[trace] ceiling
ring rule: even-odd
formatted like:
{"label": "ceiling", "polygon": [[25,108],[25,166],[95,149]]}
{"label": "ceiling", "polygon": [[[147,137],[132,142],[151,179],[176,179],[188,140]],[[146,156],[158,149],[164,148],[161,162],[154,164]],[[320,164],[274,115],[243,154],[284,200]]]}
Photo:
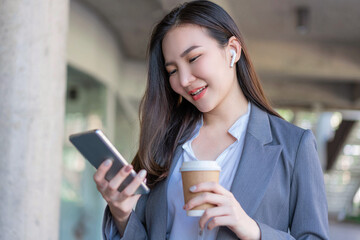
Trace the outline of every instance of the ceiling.
{"label": "ceiling", "polygon": [[[360,109],[360,0],[267,0],[219,0],[215,2],[227,10],[238,25],[244,37],[256,69],[263,83],[267,95],[277,107],[337,109]],[[174,0],[78,0],[90,8],[113,30],[119,41],[127,58],[145,61],[147,45],[151,31],[155,24],[173,7],[184,1]],[[299,21],[305,22],[305,26],[299,26]],[[305,15],[304,19],[298,19],[301,14]]]}

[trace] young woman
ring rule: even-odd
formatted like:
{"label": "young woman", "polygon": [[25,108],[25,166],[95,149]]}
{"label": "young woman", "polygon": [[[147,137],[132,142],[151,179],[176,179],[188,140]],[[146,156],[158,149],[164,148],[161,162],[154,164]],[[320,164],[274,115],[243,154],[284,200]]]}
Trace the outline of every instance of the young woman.
{"label": "young woman", "polygon": [[[284,239],[328,239],[327,206],[322,173],[317,155],[314,138],[310,131],[298,128],[283,120],[271,107],[266,99],[251,62],[239,30],[229,15],[220,6],[208,1],[194,1],[175,8],[155,27],[150,41],[148,83],[141,107],[141,129],[139,149],[133,161],[134,169],[140,172],[134,181],[122,192],[116,191],[133,166],[122,169],[109,183],[103,178],[111,165],[111,160],[106,161],[93,176],[98,188],[108,205],[105,211],[103,230],[105,239],[199,239]],[[182,195],[182,187],[179,169],[183,161],[196,161],[215,160],[221,167],[220,184],[207,182],[191,187],[191,191],[204,193],[185,204]],[[202,217],[187,217],[185,211],[206,202],[216,206],[206,210]],[[147,195],[134,195],[135,190],[145,178],[152,191]]]}

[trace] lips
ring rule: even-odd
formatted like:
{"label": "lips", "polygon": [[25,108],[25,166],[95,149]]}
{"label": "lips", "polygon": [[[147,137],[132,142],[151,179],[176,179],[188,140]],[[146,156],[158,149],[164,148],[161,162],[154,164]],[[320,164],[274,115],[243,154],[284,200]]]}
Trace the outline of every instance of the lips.
{"label": "lips", "polygon": [[197,88],[192,90],[188,92],[190,94],[194,101],[196,101],[203,97],[206,91],[208,86],[207,85],[199,88]]}

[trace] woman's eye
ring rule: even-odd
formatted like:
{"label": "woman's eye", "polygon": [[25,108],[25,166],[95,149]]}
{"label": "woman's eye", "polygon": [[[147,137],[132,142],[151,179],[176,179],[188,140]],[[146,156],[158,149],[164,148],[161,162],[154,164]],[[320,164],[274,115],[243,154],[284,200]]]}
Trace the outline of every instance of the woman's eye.
{"label": "woman's eye", "polygon": [[174,70],[169,72],[169,74],[170,76],[176,73],[176,69]]}
{"label": "woman's eye", "polygon": [[190,59],[189,62],[191,63],[195,61],[195,60],[201,56],[202,55],[199,55],[195,57]]}

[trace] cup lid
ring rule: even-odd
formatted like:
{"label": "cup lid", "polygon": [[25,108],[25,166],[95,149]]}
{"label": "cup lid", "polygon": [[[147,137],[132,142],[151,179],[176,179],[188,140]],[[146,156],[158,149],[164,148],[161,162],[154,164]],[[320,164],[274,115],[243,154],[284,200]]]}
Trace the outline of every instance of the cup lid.
{"label": "cup lid", "polygon": [[197,161],[193,161],[183,162],[182,167],[181,165],[180,171],[217,171],[221,171],[221,167],[218,165],[216,161],[206,161],[201,160]]}

